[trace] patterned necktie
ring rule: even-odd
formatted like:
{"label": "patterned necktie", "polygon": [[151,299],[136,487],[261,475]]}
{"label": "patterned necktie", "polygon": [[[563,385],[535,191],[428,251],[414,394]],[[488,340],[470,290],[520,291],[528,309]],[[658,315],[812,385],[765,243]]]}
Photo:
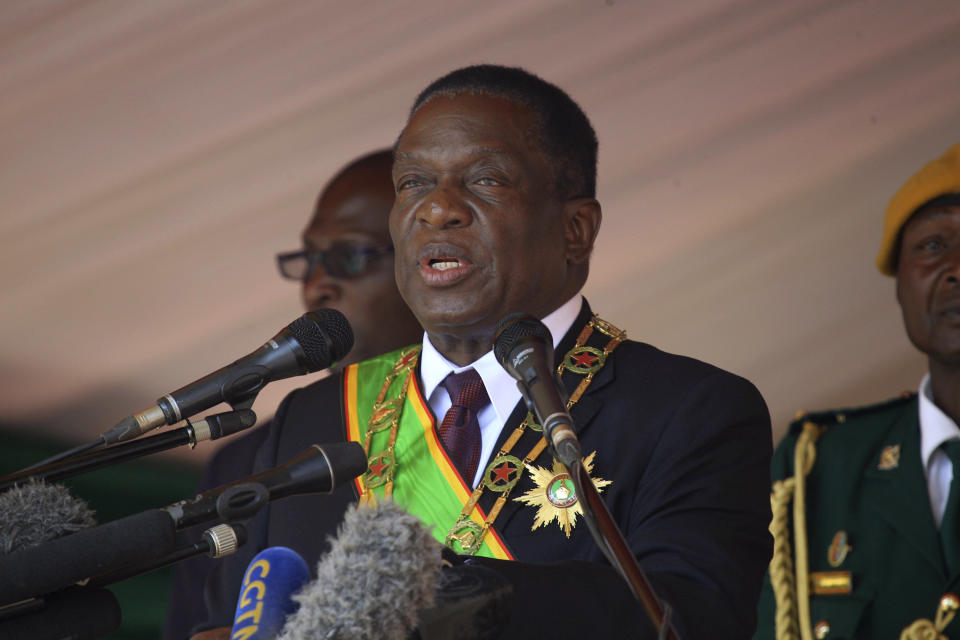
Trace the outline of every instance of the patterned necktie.
{"label": "patterned necktie", "polygon": [[941,542],[948,575],[952,575],[960,569],[960,440],[949,440],[941,445],[941,449],[947,454],[953,465],[953,476],[940,528]]}
{"label": "patterned necktie", "polygon": [[452,373],[447,376],[442,383],[450,395],[452,406],[447,412],[439,428],[439,434],[442,441],[465,481],[471,486],[479,463],[481,444],[481,434],[477,414],[490,402],[481,378],[477,372],[472,368],[459,374]]}

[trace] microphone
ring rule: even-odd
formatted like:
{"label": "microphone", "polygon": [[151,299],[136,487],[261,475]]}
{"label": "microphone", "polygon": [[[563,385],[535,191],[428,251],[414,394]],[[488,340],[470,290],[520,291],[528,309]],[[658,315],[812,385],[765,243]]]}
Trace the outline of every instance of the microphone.
{"label": "microphone", "polygon": [[175,534],[169,514],[159,508],[132,515],[96,527],[85,529],[26,548],[0,558],[0,605],[50,593],[71,584],[130,565],[157,560],[175,549]]}
{"label": "microphone", "polygon": [[[0,601],[0,638],[33,638],[39,640],[51,640],[70,637],[82,630],[86,633],[83,637],[102,637],[114,632],[120,626],[120,609],[115,597],[107,590],[74,587],[51,595],[15,599],[10,605]],[[85,501],[72,495],[66,487],[36,480],[32,481],[0,493],[0,559],[26,549],[34,549],[43,543],[92,527],[96,524],[91,510]]]}
{"label": "microphone", "polygon": [[178,530],[219,517],[226,520],[234,520],[249,517],[267,502],[291,495],[307,493],[330,493],[338,486],[353,479],[365,471],[368,463],[362,446],[356,442],[342,442],[324,445],[313,445],[285,463],[272,469],[208,491],[191,500],[179,501],[165,507]]}
{"label": "microphone", "polygon": [[316,580],[306,585],[293,599],[300,603],[300,609],[289,618],[278,640],[318,640],[325,638],[360,640],[387,638],[406,638],[418,622],[418,610],[433,606],[441,571],[441,546],[417,518],[406,512],[391,500],[385,499],[374,505],[349,508],[328,553],[318,563]]}
{"label": "microphone", "polygon": [[289,548],[277,546],[265,549],[257,554],[248,566],[244,576],[230,637],[235,640],[273,640],[281,631],[288,615],[294,613],[300,605],[291,598],[311,577],[306,563],[298,553]]}
{"label": "microphone", "polygon": [[570,469],[582,459],[580,446],[573,428],[574,422],[567,409],[565,395],[554,371],[552,337],[546,326],[534,316],[522,313],[515,313],[504,318],[497,327],[494,338],[494,354],[499,363],[514,378],[530,410],[534,412],[543,429],[544,436],[559,461]]}
{"label": "microphone", "polygon": [[0,555],[11,554],[72,533],[95,526],[93,512],[84,500],[71,495],[67,487],[32,481],[21,486],[14,487],[0,494]]}
{"label": "microphone", "polygon": [[160,398],[156,405],[125,418],[101,436],[104,443],[109,445],[134,438],[156,427],[173,424],[225,401],[235,409],[249,408],[258,392],[269,382],[322,370],[344,357],[353,346],[353,334],[348,322],[341,312],[331,309],[320,309],[305,314],[283,329],[256,351],[218,370]]}
{"label": "microphone", "polygon": [[219,559],[235,553],[247,540],[246,526],[239,524],[222,524],[208,528],[203,532],[200,540],[178,548],[173,552],[158,559],[144,563],[128,566],[99,575],[86,582],[87,587],[101,587],[109,585],[165,567],[198,555],[204,554],[213,559]]}
{"label": "microphone", "polygon": [[367,468],[366,458],[359,443],[351,442],[312,447],[285,464],[265,472],[203,494],[191,501],[181,501],[160,509],[152,509],[29,547],[0,558],[0,605],[53,591],[73,583],[128,568],[156,563],[176,552],[176,531],[212,519],[228,520],[252,516],[270,500],[300,493],[331,491],[338,484],[351,480]]}

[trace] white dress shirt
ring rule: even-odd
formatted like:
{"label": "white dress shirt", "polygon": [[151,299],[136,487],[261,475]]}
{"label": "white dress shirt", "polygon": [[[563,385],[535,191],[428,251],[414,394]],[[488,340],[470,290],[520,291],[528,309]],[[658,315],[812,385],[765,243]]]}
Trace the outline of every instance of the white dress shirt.
{"label": "white dress shirt", "polygon": [[[446,389],[441,383],[451,372],[458,374],[472,367],[479,373],[491,402],[479,412],[478,417],[482,440],[480,463],[472,483],[473,488],[482,480],[487,461],[507,420],[522,397],[515,380],[499,364],[491,350],[474,362],[461,368],[449,361],[437,351],[425,333],[420,363],[420,371],[423,384],[423,391],[437,420],[441,420],[453,403]],[[581,310],[582,297],[579,293],[542,320],[552,334],[554,349],[570,328]]]}
{"label": "white dress shirt", "polygon": [[936,523],[939,529],[945,508],[954,472],[950,458],[938,447],[945,442],[952,439],[960,439],[960,427],[935,404],[930,386],[929,372],[921,382],[918,394],[919,401],[920,449],[932,512]]}

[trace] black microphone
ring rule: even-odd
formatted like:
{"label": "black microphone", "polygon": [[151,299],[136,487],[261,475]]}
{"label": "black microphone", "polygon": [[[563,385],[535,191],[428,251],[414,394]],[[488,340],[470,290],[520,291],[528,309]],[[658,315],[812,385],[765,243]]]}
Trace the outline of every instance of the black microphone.
{"label": "black microphone", "polygon": [[353,346],[353,334],[348,322],[341,312],[332,309],[322,309],[306,313],[283,329],[256,351],[216,371],[158,399],[156,405],[127,417],[101,436],[104,443],[111,444],[131,439],[159,426],[173,424],[223,402],[230,404],[234,409],[249,408],[258,392],[269,382],[325,369],[343,358]]}
{"label": "black microphone", "polygon": [[90,579],[85,586],[98,588],[114,584],[121,581],[153,571],[202,554],[214,559],[219,559],[235,553],[247,540],[246,526],[237,523],[231,524],[220,523],[203,531],[200,539],[177,547],[174,551],[160,558],[146,562],[127,566],[102,574]]}
{"label": "black microphone", "polygon": [[283,464],[272,469],[208,491],[191,500],[180,501],[166,507],[178,530],[219,517],[226,520],[247,519],[267,502],[291,495],[309,493],[327,493],[358,476],[367,469],[367,459],[362,446],[356,442],[343,442],[324,445],[314,445]]}
{"label": "black microphone", "polygon": [[559,461],[569,468],[581,460],[582,454],[573,427],[574,423],[567,409],[565,395],[554,372],[553,343],[549,329],[536,317],[523,313],[516,313],[508,316],[499,323],[494,336],[494,353],[497,360],[516,381],[529,409],[534,412],[543,429],[544,436]]}
{"label": "black microphone", "polygon": [[175,549],[175,535],[173,523],[168,513],[159,508],[132,515],[95,527],[85,529],[25,548],[0,558],[0,605],[52,592],[82,580],[127,566],[159,559]]}
{"label": "black microphone", "polygon": [[[27,547],[0,558],[0,605],[47,593],[88,578],[160,561],[176,551],[176,530],[214,519],[246,518],[252,516],[270,500],[303,493],[331,491],[337,484],[349,481],[366,470],[367,462],[361,444],[353,442],[312,447],[285,464],[265,472],[203,494],[194,500],[177,502],[163,509],[153,509]],[[252,502],[246,499],[252,494],[255,498]]]}

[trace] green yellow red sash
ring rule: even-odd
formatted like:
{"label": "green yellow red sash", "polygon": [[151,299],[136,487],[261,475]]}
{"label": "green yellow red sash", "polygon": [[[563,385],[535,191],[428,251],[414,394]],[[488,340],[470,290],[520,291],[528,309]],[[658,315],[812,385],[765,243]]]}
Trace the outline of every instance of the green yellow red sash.
{"label": "green yellow red sash", "polygon": [[[441,543],[445,542],[448,530],[457,520],[471,495],[471,488],[464,482],[439,441],[433,414],[422,393],[415,372],[420,348],[414,347],[396,351],[347,367],[344,377],[344,398],[348,438],[365,445],[371,469],[355,481],[361,500],[389,496],[431,528],[432,535]],[[476,554],[489,557],[512,560],[513,556],[496,531],[491,526]],[[469,516],[478,526],[483,525],[486,515],[478,505]]]}

